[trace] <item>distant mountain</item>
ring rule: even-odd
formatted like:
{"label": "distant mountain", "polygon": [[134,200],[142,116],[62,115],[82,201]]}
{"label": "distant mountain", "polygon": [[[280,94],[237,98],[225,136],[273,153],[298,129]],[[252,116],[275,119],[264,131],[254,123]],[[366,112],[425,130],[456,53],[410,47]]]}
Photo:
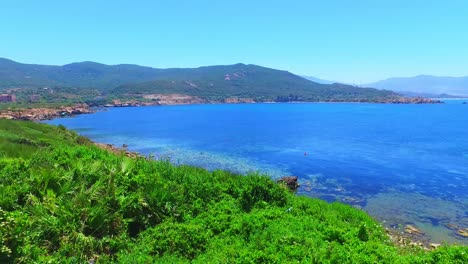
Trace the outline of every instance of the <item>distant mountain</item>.
{"label": "distant mountain", "polygon": [[24,64],[5,59],[0,59],[0,88],[5,87],[32,87],[55,86],[107,89],[131,82],[137,82],[153,80],[161,70],[143,66],[122,64],[113,66],[91,62],[84,62],[68,64],[63,66],[36,65],[34,64]]}
{"label": "distant mountain", "polygon": [[398,92],[407,92],[427,94],[446,94],[462,96],[468,96],[468,77],[441,77],[426,75],[419,75],[419,76],[404,78],[392,78],[365,85],[367,87],[390,90]]}
{"label": "distant mountain", "polygon": [[329,84],[338,83],[340,82],[331,81],[318,78],[311,76],[306,76],[302,75],[300,76],[310,81],[322,84]]}
{"label": "distant mountain", "polygon": [[422,93],[413,92],[401,91],[397,93],[407,97],[414,97],[433,98],[460,98],[465,96],[459,96],[448,94],[443,93],[441,94]]}
{"label": "distant mountain", "polygon": [[[243,97],[249,97],[258,100],[292,101],[299,100],[317,101],[324,100],[353,101],[376,101],[395,96],[393,92],[367,88],[360,88],[348,85],[336,84],[322,84],[310,81],[286,71],[277,70],[254,65],[237,64],[233,65],[198,67],[200,68],[185,68],[159,69],[128,64],[116,65],[108,65],[92,62],[85,62],[75,63],[59,66],[24,64],[5,59],[0,59],[0,88],[36,88],[49,87],[90,88],[102,91],[106,94],[117,97],[125,95],[159,94],[169,94],[178,93],[202,97],[219,98],[234,96]],[[66,92],[73,91],[67,88]]]}
{"label": "distant mountain", "polygon": [[229,96],[253,98],[257,100],[292,101],[320,101],[324,100],[353,101],[359,100],[368,101],[373,101],[396,95],[392,92],[369,88],[365,89],[341,84],[322,84],[310,81],[286,71],[276,70],[255,65],[235,64],[236,65],[202,67],[194,69],[168,69],[155,80],[141,83],[122,85],[111,91],[117,94],[131,94],[178,93],[203,97],[220,98]]}

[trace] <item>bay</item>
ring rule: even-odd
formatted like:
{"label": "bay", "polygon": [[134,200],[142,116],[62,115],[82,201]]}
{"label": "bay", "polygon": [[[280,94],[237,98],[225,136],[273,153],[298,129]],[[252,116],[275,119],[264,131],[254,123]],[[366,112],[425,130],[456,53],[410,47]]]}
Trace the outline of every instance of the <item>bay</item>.
{"label": "bay", "polygon": [[153,154],[155,158],[169,159],[176,164],[189,164],[211,169],[225,169],[240,173],[253,172],[265,173],[274,179],[287,175],[298,175],[302,185],[297,194],[320,198],[330,202],[338,201],[346,203],[366,211],[389,228],[402,229],[407,224],[414,225],[423,230],[432,241],[464,244],[468,244],[468,239],[457,234],[457,229],[468,228],[468,105],[452,102],[445,104],[404,105],[386,104],[334,103],[246,104],[237,104],[164,106],[103,109],[94,114],[45,121],[50,124],[61,124],[95,141],[120,146],[125,143],[129,149],[146,155]]}

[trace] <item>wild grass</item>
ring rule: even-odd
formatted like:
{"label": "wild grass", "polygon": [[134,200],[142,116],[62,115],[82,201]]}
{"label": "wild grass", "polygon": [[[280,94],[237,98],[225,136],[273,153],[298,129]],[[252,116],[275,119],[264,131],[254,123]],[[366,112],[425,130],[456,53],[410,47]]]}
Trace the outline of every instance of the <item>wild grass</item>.
{"label": "wild grass", "polygon": [[[8,136],[1,148],[4,153],[0,160],[0,263],[84,263],[92,258],[98,263],[332,263],[468,263],[467,246],[445,246],[430,252],[419,250],[404,251],[391,244],[382,226],[364,212],[343,204],[335,203],[329,204],[320,200],[296,196],[264,175],[238,175],[219,170],[213,172],[190,166],[176,166],[165,160],[153,161],[142,158],[134,159],[116,155],[89,145],[76,144],[77,135],[62,128],[17,121],[0,121],[0,133]],[[12,151],[12,146],[27,145],[31,148]],[[15,136],[24,140],[19,143],[14,140]]]}

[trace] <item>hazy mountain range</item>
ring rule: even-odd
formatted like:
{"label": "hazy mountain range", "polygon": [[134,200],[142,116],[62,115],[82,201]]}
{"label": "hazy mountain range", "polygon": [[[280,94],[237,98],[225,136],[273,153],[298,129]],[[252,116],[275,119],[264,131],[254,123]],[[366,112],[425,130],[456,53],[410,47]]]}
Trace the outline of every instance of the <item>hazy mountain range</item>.
{"label": "hazy mountain range", "polygon": [[312,76],[308,76],[302,75],[300,76],[310,81],[322,84],[329,84],[338,83],[340,82],[331,81],[318,78]]}
{"label": "hazy mountain range", "polygon": [[468,96],[468,76],[464,77],[442,77],[427,75],[419,75],[419,76],[403,78],[392,78],[364,85],[364,86],[373,88],[391,90],[396,92],[424,94],[434,94],[439,95],[441,94],[461,96]]}
{"label": "hazy mountain range", "polygon": [[[468,76],[464,77],[442,77],[427,75],[421,75],[413,77],[391,78],[367,84],[361,85],[359,87],[368,87],[380,89],[390,90],[401,94],[407,96],[438,97],[468,96]],[[342,83],[342,82],[326,80],[310,76],[300,76],[314,82],[325,84]]]}

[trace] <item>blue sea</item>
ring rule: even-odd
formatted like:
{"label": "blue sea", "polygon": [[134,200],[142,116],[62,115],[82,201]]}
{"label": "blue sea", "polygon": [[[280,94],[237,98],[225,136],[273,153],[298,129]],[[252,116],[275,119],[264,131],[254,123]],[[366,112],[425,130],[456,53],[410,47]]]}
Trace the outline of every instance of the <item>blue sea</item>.
{"label": "blue sea", "polygon": [[129,149],[147,155],[152,154],[157,158],[168,158],[176,164],[190,164],[211,169],[225,169],[241,173],[252,172],[266,173],[275,179],[287,175],[299,176],[301,186],[297,194],[320,198],[329,202],[337,201],[344,202],[368,212],[387,227],[403,231],[405,224],[411,224],[424,231],[433,242],[468,244],[468,239],[456,234],[458,229],[468,228],[468,104],[463,104],[459,101],[451,101],[444,104],[403,105],[389,104],[341,103],[239,104],[164,106],[102,109],[94,114],[52,120],[46,122],[55,125],[61,124],[95,141],[117,145],[127,144]]}

